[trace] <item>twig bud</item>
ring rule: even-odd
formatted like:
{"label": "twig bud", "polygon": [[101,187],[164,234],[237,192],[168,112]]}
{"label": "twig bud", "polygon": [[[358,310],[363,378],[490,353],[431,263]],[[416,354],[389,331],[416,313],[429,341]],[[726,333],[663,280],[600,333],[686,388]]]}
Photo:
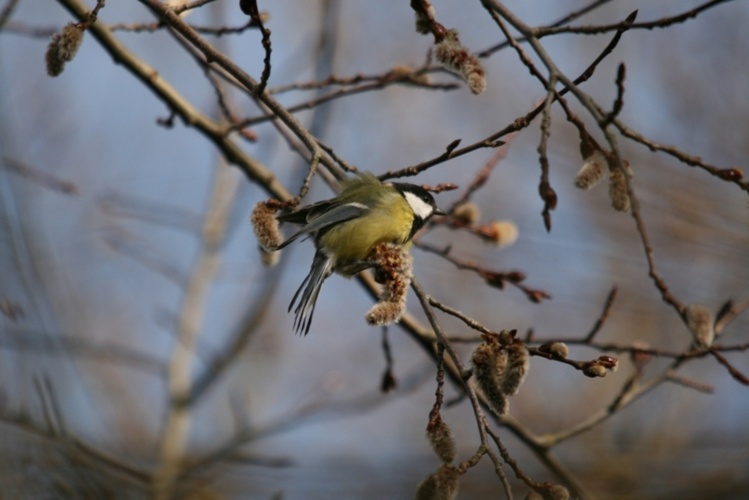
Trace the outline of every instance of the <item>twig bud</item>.
{"label": "twig bud", "polygon": [[619,363],[618,359],[610,356],[602,356],[592,361],[584,363],[581,369],[585,375],[592,378],[601,377],[605,377],[608,371],[617,372]]}
{"label": "twig bud", "polygon": [[525,280],[526,278],[526,274],[521,271],[511,271],[507,273],[505,273],[507,280],[513,283],[519,283]]}
{"label": "twig bud", "polygon": [[644,341],[636,340],[632,344],[633,349],[630,354],[630,358],[633,363],[638,370],[642,370],[644,366],[650,362],[652,358],[651,354],[644,351],[650,349],[650,345]]}
{"label": "twig bud", "polygon": [[425,5],[426,10],[417,9],[415,12],[415,27],[417,32],[425,35],[431,33],[432,25],[434,23],[436,12],[432,4],[427,0],[423,0],[422,5]]}
{"label": "twig bud", "polygon": [[605,367],[595,362],[585,365],[582,370],[585,375],[592,378],[605,377],[607,373],[607,371]]}
{"label": "twig bud", "polygon": [[385,370],[382,377],[380,389],[382,393],[386,394],[391,392],[396,389],[397,385],[397,381],[391,369],[389,368]]}
{"label": "twig bud", "polygon": [[394,78],[406,78],[415,85],[428,85],[432,82],[429,74],[416,74],[413,68],[404,64],[397,64],[390,70],[389,75]]}
{"label": "twig bud", "polygon": [[564,343],[560,342],[549,342],[538,347],[540,351],[552,354],[560,358],[566,359],[569,355],[569,350],[568,346]]}
{"label": "twig bud", "polygon": [[508,345],[515,341],[517,334],[517,330],[513,329],[514,330],[503,330],[499,333],[497,337],[501,345]]}
{"label": "twig bud", "polygon": [[726,169],[721,169],[717,171],[717,176],[724,180],[731,181],[741,181],[743,178],[743,172],[738,168],[724,168]]}
{"label": "twig bud", "polygon": [[500,289],[504,289],[506,282],[506,277],[504,273],[489,271],[484,270],[481,274],[482,277],[488,285]]}
{"label": "twig bud", "polygon": [[555,191],[551,185],[548,181],[543,181],[539,183],[539,194],[544,202],[548,210],[553,210],[556,208],[558,201],[558,197]]}
{"label": "twig bud", "polygon": [[74,23],[68,23],[60,33],[54,34],[49,44],[45,55],[47,72],[49,76],[54,77],[58,76],[63,72],[65,64],[73,59],[79,48],[82,42],[84,32],[79,26]]}
{"label": "twig bud", "polygon": [[618,359],[611,356],[604,356],[599,357],[596,362],[612,372],[617,372],[619,364]]}

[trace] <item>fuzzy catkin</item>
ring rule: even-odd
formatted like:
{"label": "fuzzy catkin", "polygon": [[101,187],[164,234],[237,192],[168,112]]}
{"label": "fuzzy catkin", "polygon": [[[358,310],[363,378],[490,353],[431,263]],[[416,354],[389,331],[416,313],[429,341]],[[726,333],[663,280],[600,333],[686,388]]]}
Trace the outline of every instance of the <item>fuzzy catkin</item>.
{"label": "fuzzy catkin", "polygon": [[511,221],[504,220],[506,221],[494,221],[487,226],[487,234],[486,241],[491,243],[499,247],[505,247],[513,244],[517,240],[519,232],[517,226]]}
{"label": "fuzzy catkin", "polygon": [[455,442],[451,431],[448,425],[438,416],[435,420],[428,425],[427,430],[427,436],[437,456],[445,463],[449,463],[453,461],[457,455]]}
{"label": "fuzzy catkin", "polygon": [[624,212],[628,210],[630,206],[630,200],[627,188],[626,174],[624,170],[620,168],[614,168],[610,170],[609,185],[609,195],[612,207],[617,211]]}
{"label": "fuzzy catkin", "polygon": [[377,246],[372,253],[371,260],[376,263],[376,268],[379,279],[383,284],[383,290],[378,301],[365,316],[367,323],[373,326],[384,326],[398,321],[406,310],[406,295],[413,276],[413,268],[412,257],[404,246],[390,243],[385,243]]}
{"label": "fuzzy catkin", "polygon": [[431,474],[426,478],[417,486],[417,490],[415,496],[416,500],[437,500],[438,496],[436,474]]}
{"label": "fuzzy catkin", "polygon": [[603,153],[599,150],[595,150],[591,155],[585,158],[582,166],[576,175],[574,182],[575,186],[581,189],[590,189],[597,184],[603,177],[607,161]]}
{"label": "fuzzy catkin", "polygon": [[54,77],[59,76],[63,71],[66,63],[71,61],[77,52],[83,40],[83,30],[73,23],[68,23],[60,33],[56,33],[52,38],[48,46],[45,56],[47,72],[49,76]]}
{"label": "fuzzy catkin", "polygon": [[446,464],[443,464],[438,470],[435,475],[436,482],[437,498],[440,500],[454,500],[457,496],[460,474],[456,468]]}
{"label": "fuzzy catkin", "polygon": [[490,341],[479,344],[472,353],[471,360],[473,367],[473,375],[476,382],[479,387],[484,394],[493,410],[499,415],[506,415],[509,409],[509,402],[500,387],[501,380],[504,375],[508,357],[507,352],[503,350],[497,341],[490,340]]}
{"label": "fuzzy catkin", "polygon": [[715,335],[714,325],[715,321],[712,311],[707,307],[697,304],[692,304],[686,308],[685,315],[687,324],[697,345],[701,347],[711,347]]}
{"label": "fuzzy catkin", "polygon": [[260,248],[261,263],[266,267],[269,268],[273,267],[277,265],[280,259],[280,252],[274,251],[268,251],[262,248]]}
{"label": "fuzzy catkin", "polygon": [[507,367],[501,380],[500,390],[506,395],[513,395],[517,393],[520,385],[526,376],[529,366],[529,354],[522,342],[516,340],[507,347]]}
{"label": "fuzzy catkin", "polygon": [[385,326],[397,322],[402,316],[405,311],[405,301],[379,301],[366,313],[365,318],[366,322],[371,326]]}
{"label": "fuzzy catkin", "polygon": [[260,202],[255,205],[251,215],[251,222],[255,234],[260,245],[264,251],[269,252],[276,250],[283,240],[276,216],[276,209],[267,202]]}
{"label": "fuzzy catkin", "polygon": [[555,484],[550,486],[547,490],[547,495],[550,500],[567,500],[570,498],[570,494],[566,487],[561,485]]}
{"label": "fuzzy catkin", "polygon": [[455,207],[452,214],[454,218],[468,225],[475,224],[480,219],[481,213],[480,208],[475,203],[469,202],[464,202]]}
{"label": "fuzzy catkin", "polygon": [[477,57],[472,54],[460,43],[457,30],[448,30],[442,40],[435,45],[434,52],[435,58],[439,62],[447,69],[461,76],[473,94],[481,94],[486,88],[486,79],[484,69]]}

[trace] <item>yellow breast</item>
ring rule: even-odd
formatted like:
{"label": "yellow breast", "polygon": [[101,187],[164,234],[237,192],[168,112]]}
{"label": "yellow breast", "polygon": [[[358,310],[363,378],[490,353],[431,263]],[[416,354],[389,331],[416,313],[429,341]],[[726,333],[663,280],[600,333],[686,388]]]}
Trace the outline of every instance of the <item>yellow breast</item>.
{"label": "yellow breast", "polygon": [[329,247],[331,241],[337,241],[336,247],[344,250],[337,253],[338,271],[345,275],[354,273],[346,270],[347,264],[353,264],[367,260],[373,248],[380,243],[388,243],[404,244],[408,242],[413,221],[413,212],[403,200],[399,193],[394,192],[385,199],[365,216],[339,224],[324,234],[319,241],[323,247]]}

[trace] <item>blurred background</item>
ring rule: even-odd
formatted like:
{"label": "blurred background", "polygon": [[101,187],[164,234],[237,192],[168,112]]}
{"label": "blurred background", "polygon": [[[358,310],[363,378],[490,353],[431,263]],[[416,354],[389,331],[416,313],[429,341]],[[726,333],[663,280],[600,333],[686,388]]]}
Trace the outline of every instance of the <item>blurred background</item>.
{"label": "blurred background", "polygon": [[[166,371],[184,315],[198,313],[200,324],[195,374],[226,344],[245,317],[252,316],[252,334],[224,375],[195,409],[190,428],[189,454],[197,458],[230,442],[239,427],[253,429],[242,449],[244,461],[224,462],[201,475],[205,490],[226,498],[411,498],[417,484],[440,464],[423,435],[435,390],[433,361],[396,327],[389,332],[398,390],[386,395],[378,390],[385,365],[381,332],[362,321],[372,301],[357,282],[334,276],[325,284],[309,336],[294,336],[287,304],[308,270],[314,250],[311,241],[291,246],[276,269],[263,268],[248,218],[254,204],[268,196],[222,160],[213,145],[177,119],[171,129],[158,124],[171,112],[88,34],[76,58],[54,80],[45,73],[44,56],[50,35],[73,19],[59,3],[21,0],[0,33],[0,298],[0,403],[5,412],[26,412],[43,429],[53,399],[69,435],[145,470],[156,466],[167,407]],[[581,164],[576,131],[554,110],[549,147],[552,185],[560,198],[549,234],[544,229],[538,192],[540,119],[515,136],[486,186],[474,196],[484,220],[512,220],[520,230],[516,244],[501,249],[440,227],[423,238],[492,269],[524,271],[529,286],[547,291],[554,298],[534,305],[517,289],[489,289],[472,273],[458,270],[435,255],[414,249],[415,274],[431,295],[496,329],[534,330],[537,339],[584,337],[598,317],[609,289],[618,286],[618,299],[597,339],[627,345],[639,341],[670,352],[688,349],[691,334],[653,286],[632,217],[611,210],[605,184],[590,191],[575,190],[572,181]],[[712,395],[666,383],[613,417],[553,451],[594,495],[606,498],[739,498],[749,490],[748,391],[710,357],[691,362],[681,373],[715,389]],[[746,168],[749,74],[742,63],[749,52],[748,3],[727,2],[664,30],[630,30],[582,89],[607,107],[614,101],[616,66],[625,61],[627,74],[622,120],[656,142],[673,145],[716,166]],[[425,90],[401,85],[338,99],[296,116],[350,164],[379,174],[438,156],[454,138],[469,144],[505,127],[546,95],[510,48],[486,58],[487,92]],[[658,267],[673,294],[685,304],[698,303],[717,311],[726,300],[749,295],[749,204],[746,191],[622,139]],[[326,35],[332,72],[338,76],[382,74],[397,65],[422,66],[433,40],[416,34],[408,1],[260,2],[273,36],[273,69],[269,87],[319,79],[321,28]],[[633,368],[624,355],[618,373],[590,380],[568,366],[534,358],[525,384],[511,402],[511,414],[539,435],[563,430],[610,403]],[[76,464],[51,440],[7,419],[0,423],[1,488],[22,498],[50,498],[50,492],[104,492],[91,465]],[[116,32],[124,45],[151,65],[201,112],[217,118],[216,95],[196,63],[167,31]],[[258,141],[242,147],[266,166],[295,194],[308,168],[267,121],[251,129]],[[439,22],[459,30],[464,45],[478,52],[504,39],[479,2],[434,2]],[[574,78],[598,55],[613,35],[558,35],[541,40],[562,70]],[[638,22],[682,13],[703,2],[618,0],[606,3],[575,24],[610,24],[639,9]],[[212,274],[197,306],[184,298],[206,260],[200,229],[206,213],[219,214],[226,224]],[[482,149],[426,171],[415,182],[466,186],[495,152]],[[264,54],[257,29],[233,36],[208,37],[250,74],[259,78]],[[529,0],[503,2],[529,25],[546,25],[590,2]],[[479,442],[472,413],[465,401],[442,412],[459,443],[459,460],[471,456]],[[186,17],[198,26],[238,26],[247,21],[235,1],[218,0]],[[463,476],[459,498],[493,498],[502,490],[487,461]],[[156,18],[138,2],[109,2],[98,17],[105,23],[152,23]],[[511,454],[535,480],[555,480],[520,442],[500,431]],[[749,343],[749,314],[730,323],[720,343]],[[239,114],[258,117],[256,105],[239,93],[230,96]],[[317,178],[305,202],[330,197],[331,190]],[[287,92],[277,98],[288,106],[307,100],[311,93]],[[747,353],[726,353],[735,368],[749,373]],[[572,359],[593,359],[599,352],[572,345]],[[448,207],[463,191],[437,194],[438,204]],[[468,333],[460,323],[444,319],[449,332]],[[137,497],[137,488],[121,487],[108,493]],[[409,296],[412,313],[422,318],[415,296]],[[655,359],[645,371],[661,369],[668,362]],[[437,72],[435,81],[456,82],[452,76]],[[448,400],[459,393],[447,386]]]}

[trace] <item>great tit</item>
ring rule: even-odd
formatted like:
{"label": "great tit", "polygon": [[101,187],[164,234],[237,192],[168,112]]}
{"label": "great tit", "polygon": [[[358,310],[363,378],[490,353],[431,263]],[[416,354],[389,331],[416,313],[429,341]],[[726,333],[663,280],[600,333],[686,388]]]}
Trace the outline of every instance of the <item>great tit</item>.
{"label": "great tit", "polygon": [[334,272],[348,278],[374,264],[369,259],[374,248],[381,243],[392,243],[400,245],[409,245],[414,235],[433,214],[445,215],[437,207],[434,199],[430,193],[420,186],[404,183],[383,183],[371,173],[363,172],[342,183],[342,190],[338,196],[303,207],[297,211],[277,216],[279,222],[289,222],[304,225],[301,229],[278,246],[279,251],[302,236],[314,237],[316,251],[310,271],[294,295],[288,308],[289,312],[301,298],[295,309],[294,328],[296,332],[309,332],[316,302],[323,282]]}

